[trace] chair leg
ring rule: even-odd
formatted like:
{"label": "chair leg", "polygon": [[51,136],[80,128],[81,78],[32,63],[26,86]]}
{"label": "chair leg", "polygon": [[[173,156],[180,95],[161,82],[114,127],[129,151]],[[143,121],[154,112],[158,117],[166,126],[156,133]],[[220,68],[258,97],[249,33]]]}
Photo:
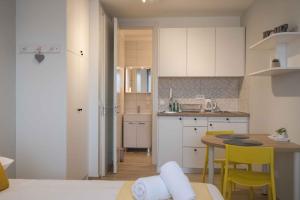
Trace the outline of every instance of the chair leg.
{"label": "chair leg", "polygon": [[221,178],[220,191],[223,191],[224,175],[224,164],[221,164],[221,166],[220,171],[221,169],[220,174]]}
{"label": "chair leg", "polygon": [[268,200],[272,200],[272,185],[268,185]]}
{"label": "chair leg", "polygon": [[229,182],[229,186],[228,184],[229,188],[228,195],[228,200],[231,200],[232,191],[233,187],[233,182]]}
{"label": "chair leg", "polygon": [[207,159],[208,154],[207,153],[205,160],[204,166],[202,174],[202,181],[204,184],[206,180],[206,176],[208,165],[208,157]]}
{"label": "chair leg", "polygon": [[254,200],[254,191],[253,187],[250,187],[249,194],[249,199]]}
{"label": "chair leg", "polygon": [[273,177],[271,185],[272,199],[275,200],[276,200],[276,190],[275,181]]}

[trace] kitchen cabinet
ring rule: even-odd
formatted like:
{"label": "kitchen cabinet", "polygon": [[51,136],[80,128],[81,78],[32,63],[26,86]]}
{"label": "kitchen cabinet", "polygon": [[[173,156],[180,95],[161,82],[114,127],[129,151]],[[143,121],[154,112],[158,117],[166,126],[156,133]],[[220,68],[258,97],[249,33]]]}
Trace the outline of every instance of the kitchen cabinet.
{"label": "kitchen cabinet", "polygon": [[[174,116],[158,116],[158,167],[169,161],[175,161],[186,171],[190,171],[193,169],[199,169],[204,167],[206,149],[206,145],[201,142],[201,137],[205,135],[208,130],[232,130],[236,133],[248,133],[248,117],[212,117],[190,116],[186,117]],[[217,149],[215,153],[217,158],[224,158],[224,149]]]}
{"label": "kitchen cabinet", "polygon": [[188,28],[187,31],[187,76],[193,77],[202,76],[211,77],[215,76],[215,39],[215,28]]}
{"label": "kitchen cabinet", "polygon": [[182,165],[182,118],[180,117],[158,117],[158,166],[161,166],[167,162],[172,161],[176,161],[181,167]]}
{"label": "kitchen cabinet", "polygon": [[158,57],[159,69],[158,69],[160,77],[182,77],[186,76],[186,68],[187,62],[186,63],[187,50],[186,48],[187,44],[187,32],[185,28],[161,28],[159,31],[159,53]]}
{"label": "kitchen cabinet", "polygon": [[191,148],[183,147],[183,168],[189,168],[193,169],[202,168],[204,167],[205,158],[206,148]]}
{"label": "kitchen cabinet", "polygon": [[244,76],[245,70],[245,29],[242,27],[226,27],[222,28],[216,28],[216,76],[223,77],[229,76],[234,77]]}
{"label": "kitchen cabinet", "polygon": [[204,127],[183,127],[183,146],[188,147],[206,147],[206,145],[201,142],[201,137],[205,135],[207,131],[207,127],[206,126]]}
{"label": "kitchen cabinet", "polygon": [[245,66],[245,29],[242,27],[230,27],[218,28],[213,27],[211,28],[161,28],[159,31],[158,69],[160,77],[240,77],[244,76]]}
{"label": "kitchen cabinet", "polygon": [[208,129],[209,131],[226,130],[232,130],[236,133],[240,134],[244,134],[248,133],[248,118],[244,117],[221,117],[217,118],[208,118]]}

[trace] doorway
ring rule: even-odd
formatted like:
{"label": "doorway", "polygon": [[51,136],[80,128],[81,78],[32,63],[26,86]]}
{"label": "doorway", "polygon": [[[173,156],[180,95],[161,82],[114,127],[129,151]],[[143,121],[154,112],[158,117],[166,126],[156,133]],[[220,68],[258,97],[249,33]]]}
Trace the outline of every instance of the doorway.
{"label": "doorway", "polygon": [[118,32],[117,59],[116,75],[115,79],[116,91],[116,102],[117,112],[115,120],[116,120],[116,146],[118,167],[116,173],[125,169],[121,168],[128,166],[128,163],[137,163],[137,168],[139,163],[148,160],[152,160],[151,156],[152,146],[152,124],[153,80],[152,72],[153,48],[153,33],[152,29],[132,29],[120,28]]}

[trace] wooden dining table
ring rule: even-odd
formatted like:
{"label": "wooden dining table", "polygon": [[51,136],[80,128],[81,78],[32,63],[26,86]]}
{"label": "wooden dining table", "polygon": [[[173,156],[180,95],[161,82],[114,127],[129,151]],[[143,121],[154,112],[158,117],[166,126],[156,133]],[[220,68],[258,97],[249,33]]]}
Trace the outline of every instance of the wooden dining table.
{"label": "wooden dining table", "polygon": [[[293,192],[294,200],[300,200],[300,145],[290,142],[278,142],[273,140],[268,137],[270,135],[266,134],[246,134],[248,135],[250,140],[255,140],[261,142],[263,147],[273,147],[276,154],[276,152],[284,153],[283,152],[289,153],[293,153],[293,154],[294,172],[293,170],[294,175]],[[213,184],[214,176],[214,154],[215,148],[225,148],[224,139],[211,135],[206,135],[201,138],[202,143],[208,145],[208,156],[209,154],[208,163],[208,182],[212,184]]]}

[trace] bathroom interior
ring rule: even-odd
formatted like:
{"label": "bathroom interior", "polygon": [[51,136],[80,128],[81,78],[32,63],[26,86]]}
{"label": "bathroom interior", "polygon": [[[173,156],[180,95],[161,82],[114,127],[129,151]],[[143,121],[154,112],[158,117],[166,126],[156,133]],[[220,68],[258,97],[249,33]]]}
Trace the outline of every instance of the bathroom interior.
{"label": "bathroom interior", "polygon": [[119,140],[118,145],[120,154],[119,159],[122,163],[129,155],[133,156],[138,155],[142,160],[146,157],[151,160],[152,132],[152,74],[152,29],[120,29],[119,34],[119,46],[118,63],[119,63],[117,80],[118,90],[118,103],[121,109],[119,115],[117,125]]}

